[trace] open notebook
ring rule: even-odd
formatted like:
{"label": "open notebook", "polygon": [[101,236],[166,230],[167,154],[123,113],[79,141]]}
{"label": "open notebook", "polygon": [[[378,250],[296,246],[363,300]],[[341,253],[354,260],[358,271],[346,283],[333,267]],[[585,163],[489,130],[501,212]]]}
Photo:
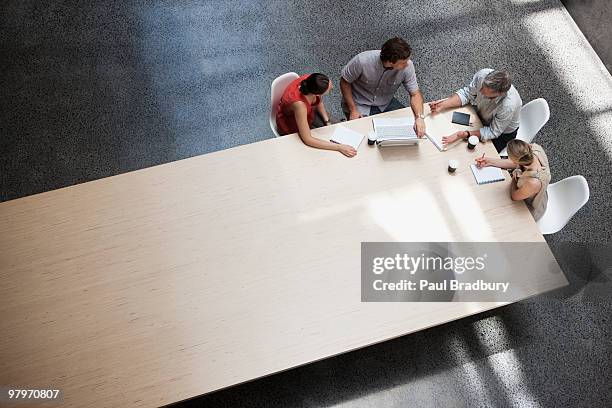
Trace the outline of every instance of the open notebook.
{"label": "open notebook", "polygon": [[357,150],[362,141],[364,137],[363,135],[359,133],[345,127],[339,126],[335,130],[329,141],[340,144],[345,144],[351,146]]}
{"label": "open notebook", "polygon": [[474,176],[478,185],[486,184],[505,180],[502,170],[496,167],[487,167],[479,168],[475,165],[471,163],[471,169]]}

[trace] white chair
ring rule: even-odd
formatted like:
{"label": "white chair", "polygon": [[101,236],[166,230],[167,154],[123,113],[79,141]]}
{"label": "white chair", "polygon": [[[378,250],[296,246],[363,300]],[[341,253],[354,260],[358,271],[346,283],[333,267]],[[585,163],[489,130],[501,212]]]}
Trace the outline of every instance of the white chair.
{"label": "white chair", "polygon": [[[546,100],[542,98],[538,98],[522,106],[520,113],[520,123],[516,138],[517,139],[530,143],[539,131],[548,121],[550,117],[550,112],[548,104]],[[498,155],[507,157],[508,156],[506,147]]]}
{"label": "white chair", "polygon": [[289,72],[278,77],[272,82],[271,89],[271,106],[269,119],[270,127],[277,138],[279,135],[276,124],[276,116],[278,109],[278,105],[281,98],[285,90],[290,83],[299,77],[299,75],[293,72]]}
{"label": "white chair", "polygon": [[543,216],[536,222],[542,234],[552,234],[561,230],[578,211],[586,204],[589,199],[590,192],[586,179],[580,175],[576,175],[564,179],[556,183],[549,184],[547,191],[548,193],[548,199],[546,211]]}

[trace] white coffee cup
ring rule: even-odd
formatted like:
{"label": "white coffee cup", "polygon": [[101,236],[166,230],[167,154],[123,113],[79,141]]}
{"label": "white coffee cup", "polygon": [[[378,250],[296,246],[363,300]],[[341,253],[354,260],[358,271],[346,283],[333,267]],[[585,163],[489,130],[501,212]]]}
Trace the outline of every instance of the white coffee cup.
{"label": "white coffee cup", "polygon": [[457,169],[459,167],[459,163],[458,160],[454,159],[450,159],[448,162],[448,172],[450,173],[454,173]]}
{"label": "white coffee cup", "polygon": [[473,135],[468,138],[468,148],[470,149],[474,149],[478,143],[479,142],[479,138],[478,137]]}

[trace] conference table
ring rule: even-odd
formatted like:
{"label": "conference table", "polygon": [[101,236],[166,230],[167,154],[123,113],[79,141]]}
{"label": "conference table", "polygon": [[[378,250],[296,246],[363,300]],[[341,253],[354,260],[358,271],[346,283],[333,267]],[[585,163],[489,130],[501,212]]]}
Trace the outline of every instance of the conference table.
{"label": "conference table", "polygon": [[[502,306],[510,302],[391,302],[369,303],[360,300],[360,256],[361,242],[545,242],[525,204],[509,199],[509,175],[506,181],[477,186],[468,165],[479,155],[497,156],[492,143],[481,143],[472,151],[459,141],[442,152],[426,139],[417,146],[378,148],[363,141],[354,158],[305,146],[297,135],[289,135],[1,203],[0,216],[0,385],[18,388],[55,388],[63,391],[62,407],[162,406]],[[528,297],[567,285],[564,275],[543,273],[530,276]],[[427,133],[440,136],[465,127],[451,123],[449,111],[426,117]],[[371,117],[313,130],[315,136],[328,140],[336,126],[346,126],[365,135],[373,129]],[[409,108],[379,115],[383,117],[413,116]],[[461,162],[456,174],[447,173],[447,161],[452,158]],[[457,109],[472,114],[474,130],[481,125],[471,106]]]}

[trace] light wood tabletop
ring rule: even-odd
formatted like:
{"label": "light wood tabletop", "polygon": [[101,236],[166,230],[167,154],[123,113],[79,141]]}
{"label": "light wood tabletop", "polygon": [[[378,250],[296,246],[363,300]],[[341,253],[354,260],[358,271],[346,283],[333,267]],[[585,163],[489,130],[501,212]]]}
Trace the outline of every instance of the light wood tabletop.
{"label": "light wood tabletop", "polygon": [[[477,155],[497,155],[491,143],[480,144],[471,152],[462,141],[441,153],[427,139],[413,147],[380,148],[368,146],[365,138],[354,158],[305,146],[294,134],[19,199],[0,203],[0,385],[63,389],[65,407],[95,407],[161,406],[494,308],[504,303],[361,303],[360,298],[360,243],[366,241],[452,241],[545,242],[524,203],[509,199],[509,181],[477,186],[468,166]],[[531,296],[567,284],[564,276],[533,276]],[[451,124],[448,111],[426,120],[429,133],[441,135],[463,127]],[[371,117],[315,130],[315,136],[328,139],[336,126],[348,126],[366,135],[372,128]],[[456,158],[461,164],[454,176],[447,173],[447,161]],[[382,116],[412,115],[409,108]],[[473,114],[475,128],[480,125],[470,107],[460,109]]]}

